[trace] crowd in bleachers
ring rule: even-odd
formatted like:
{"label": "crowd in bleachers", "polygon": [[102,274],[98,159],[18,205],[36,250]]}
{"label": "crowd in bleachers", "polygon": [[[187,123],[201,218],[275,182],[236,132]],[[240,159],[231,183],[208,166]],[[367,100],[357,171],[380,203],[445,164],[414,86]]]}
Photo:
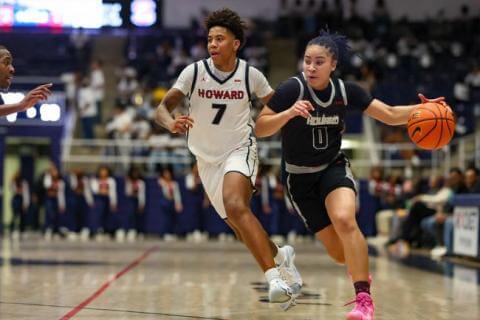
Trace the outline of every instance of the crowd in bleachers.
{"label": "crowd in bleachers", "polygon": [[480,183],[479,170],[472,165],[464,171],[458,168],[451,168],[447,177],[435,173],[429,177],[427,186],[421,178],[410,179],[402,179],[400,174],[393,173],[387,177],[383,177],[383,170],[378,167],[372,168],[369,183],[369,192],[372,196],[375,203],[377,229],[380,234],[387,235],[389,239],[386,245],[393,254],[404,256],[408,255],[411,247],[418,248],[433,248],[432,255],[453,255],[453,209],[452,200],[455,195],[472,193],[476,194],[480,193]]}
{"label": "crowd in bleachers", "polygon": [[[211,237],[232,237],[232,232],[211,206],[201,184],[195,164],[187,175],[175,176],[172,166],[159,167],[157,176],[152,178],[143,178],[139,168],[133,166],[126,176],[113,176],[108,166],[100,166],[96,175],[88,175],[78,169],[61,175],[54,163],[30,187],[18,171],[13,177],[11,184],[12,195],[11,204],[13,215],[10,227],[13,238],[21,238],[25,231],[41,231],[48,241],[54,236],[85,240],[109,237],[118,241],[134,240],[145,235],[161,237],[166,240],[177,238],[185,238],[197,241]],[[295,239],[297,235],[303,236],[308,233],[300,218],[295,214],[290,203],[286,198],[277,167],[271,168],[263,166],[257,179],[256,186],[258,193],[252,198],[252,210],[270,235]]]}

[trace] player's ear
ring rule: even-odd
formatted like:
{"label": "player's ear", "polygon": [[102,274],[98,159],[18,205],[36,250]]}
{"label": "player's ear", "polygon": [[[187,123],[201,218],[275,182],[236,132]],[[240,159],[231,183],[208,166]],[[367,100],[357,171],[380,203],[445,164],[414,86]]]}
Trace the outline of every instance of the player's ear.
{"label": "player's ear", "polygon": [[241,41],[237,39],[235,39],[233,43],[234,45],[234,49],[237,51],[240,49]]}
{"label": "player's ear", "polygon": [[336,69],[337,65],[337,60],[332,60],[332,66],[331,70],[333,73]]}

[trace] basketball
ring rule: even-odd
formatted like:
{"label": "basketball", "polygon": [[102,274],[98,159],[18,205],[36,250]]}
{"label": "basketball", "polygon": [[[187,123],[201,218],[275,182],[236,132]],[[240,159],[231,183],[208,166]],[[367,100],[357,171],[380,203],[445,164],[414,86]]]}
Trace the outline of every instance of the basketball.
{"label": "basketball", "polygon": [[411,111],[407,125],[408,134],[411,140],[420,148],[429,150],[433,150],[441,148],[450,142],[454,134],[456,124],[454,115],[450,107],[438,103],[426,102]]}

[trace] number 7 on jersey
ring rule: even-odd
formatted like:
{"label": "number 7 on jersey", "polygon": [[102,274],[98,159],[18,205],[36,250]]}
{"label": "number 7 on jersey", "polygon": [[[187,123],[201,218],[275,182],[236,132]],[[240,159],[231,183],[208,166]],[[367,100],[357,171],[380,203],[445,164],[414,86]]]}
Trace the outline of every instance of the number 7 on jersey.
{"label": "number 7 on jersey", "polygon": [[212,108],[214,109],[218,109],[217,113],[214,118],[212,122],[212,124],[218,125],[220,122],[225,112],[227,105],[225,104],[212,104]]}

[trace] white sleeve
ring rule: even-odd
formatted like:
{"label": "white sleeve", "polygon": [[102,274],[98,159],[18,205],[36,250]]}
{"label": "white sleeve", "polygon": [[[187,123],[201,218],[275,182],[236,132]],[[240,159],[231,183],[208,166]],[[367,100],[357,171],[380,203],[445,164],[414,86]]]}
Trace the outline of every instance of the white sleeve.
{"label": "white sleeve", "polygon": [[182,200],[179,188],[178,183],[174,182],[173,187],[173,191],[174,201],[175,205],[182,205]]}
{"label": "white sleeve", "polygon": [[180,74],[175,83],[175,84],[171,87],[180,90],[186,97],[190,92],[194,75],[194,63],[193,63],[184,68],[183,70]]}
{"label": "white sleeve", "polygon": [[88,178],[84,177],[83,176],[84,190],[84,196],[89,206],[92,206],[94,203],[93,195],[92,194],[91,187],[88,183]]}
{"label": "white sleeve", "polygon": [[249,80],[250,84],[251,92],[256,94],[257,97],[262,98],[266,97],[268,95],[273,92],[273,90],[265,76],[257,69],[254,67],[250,66],[249,75]]}
{"label": "white sleeve", "polygon": [[452,193],[451,189],[447,188],[448,187],[444,187],[441,189],[436,193],[432,195],[424,194],[419,196],[420,201],[426,202],[428,204],[427,205],[431,206],[442,205],[446,203],[450,197]]}
{"label": "white sleeve", "polygon": [[117,197],[116,182],[114,178],[110,177],[109,179],[108,177],[109,191],[109,196],[110,204],[115,207],[117,207]]}
{"label": "white sleeve", "polygon": [[64,209],[66,208],[65,193],[65,184],[63,180],[59,180],[59,187],[57,195],[57,199],[59,207]]}
{"label": "white sleeve", "polygon": [[143,207],[141,208],[145,207],[145,201],[146,203],[145,197],[146,199],[146,193],[145,184],[143,180],[140,180],[139,183],[139,187],[138,196],[139,206]]}
{"label": "white sleeve", "polygon": [[75,174],[70,174],[69,179],[70,177],[70,186],[73,191],[77,186],[77,182],[78,184],[77,178]]}
{"label": "white sleeve", "polygon": [[91,189],[94,194],[98,194],[99,190],[99,186],[98,179],[96,178],[92,178],[91,181]]}
{"label": "white sleeve", "polygon": [[45,173],[43,180],[43,184],[44,188],[48,189],[49,188],[52,186],[52,179],[51,175],[47,173],[46,175]]}
{"label": "white sleeve", "polygon": [[125,192],[126,196],[131,196],[133,192],[132,191],[132,184],[130,180],[128,179],[126,179],[125,182]]}
{"label": "white sleeve", "polygon": [[185,185],[188,190],[192,190],[195,186],[195,183],[194,178],[192,174],[187,174],[185,178]]}

